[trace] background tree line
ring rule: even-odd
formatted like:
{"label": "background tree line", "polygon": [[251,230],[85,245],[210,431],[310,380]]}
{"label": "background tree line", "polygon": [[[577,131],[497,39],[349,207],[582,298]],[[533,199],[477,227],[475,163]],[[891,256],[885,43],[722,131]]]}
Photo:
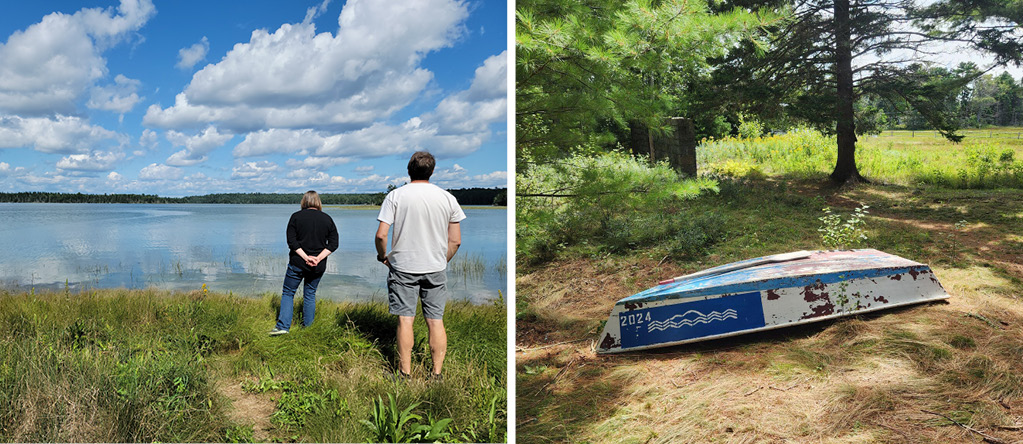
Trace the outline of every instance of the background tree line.
{"label": "background tree line", "polygon": [[[23,203],[132,203],[161,204],[181,203],[194,204],[297,204],[301,199],[302,193],[224,193],[182,197],[178,198],[144,194],[97,194],[38,192],[16,192],[14,193],[0,193],[0,202]],[[507,188],[468,188],[449,190],[456,198],[461,205],[494,205],[503,206],[507,204]],[[350,193],[344,194],[320,193],[321,200],[324,205],[381,205],[386,193]]]}
{"label": "background tree line", "polygon": [[[943,105],[953,117],[960,128],[981,128],[993,126],[1023,126],[1023,77],[1017,82],[1007,71],[997,75],[990,73],[980,74],[975,64],[966,62],[951,70],[941,67],[917,68],[928,71],[928,75],[937,78],[951,79],[963,76],[974,77],[973,81],[949,92]],[[865,131],[901,128],[914,130],[933,129],[925,117],[904,103],[864,98],[859,105],[858,114],[862,114]]]}

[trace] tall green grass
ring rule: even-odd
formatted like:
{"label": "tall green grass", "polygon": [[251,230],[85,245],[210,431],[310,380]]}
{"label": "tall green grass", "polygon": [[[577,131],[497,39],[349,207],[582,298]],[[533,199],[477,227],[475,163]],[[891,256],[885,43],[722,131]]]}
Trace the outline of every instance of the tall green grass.
{"label": "tall green grass", "polygon": [[623,252],[639,247],[655,244],[673,244],[680,253],[697,251],[716,240],[715,226],[719,225],[712,215],[687,212],[684,202],[708,191],[716,191],[718,183],[709,179],[686,179],[664,163],[652,164],[622,152],[608,152],[594,155],[576,155],[554,163],[532,166],[517,177],[517,207],[516,246],[519,257],[527,264],[544,262],[565,251],[585,255]]}
{"label": "tall green grass", "polygon": [[[151,291],[107,290],[76,294],[36,294],[0,292],[0,441],[210,442],[252,440],[252,423],[230,419],[231,401],[216,386],[241,381],[244,391],[276,399],[268,440],[356,442],[373,438],[360,421],[370,417],[374,399],[392,394],[404,407],[418,402],[415,413],[429,418],[450,418],[452,437],[485,435],[488,440],[506,440],[505,331],[504,306],[451,303],[445,315],[450,344],[443,382],[430,384],[421,377],[401,384],[391,381],[395,321],[382,303],[340,304],[318,301],[316,322],[310,328],[294,327],[285,337],[267,337],[279,304],[278,295],[252,299],[200,292],[186,294]],[[416,376],[424,375],[430,359],[425,344],[425,322],[415,323],[417,341],[414,365]],[[489,421],[492,402],[498,405],[496,419]]]}
{"label": "tall green grass", "polygon": [[[1007,140],[976,138],[957,145],[941,139],[914,140],[908,137],[865,137],[857,144],[857,164],[861,173],[869,179],[905,185],[932,185],[956,189],[1023,188],[1023,161],[1019,160],[1016,150]],[[705,140],[698,149],[698,161],[702,170],[713,175],[736,177],[762,177],[766,175],[784,175],[797,178],[823,178],[834,168],[836,157],[836,143],[833,136],[825,136],[815,130],[802,128],[783,134],[751,138],[730,137],[718,140]]]}

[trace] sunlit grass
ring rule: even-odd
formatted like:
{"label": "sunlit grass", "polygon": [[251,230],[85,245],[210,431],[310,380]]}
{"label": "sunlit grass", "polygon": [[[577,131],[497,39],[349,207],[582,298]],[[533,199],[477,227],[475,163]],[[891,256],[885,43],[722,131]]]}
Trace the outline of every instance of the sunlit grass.
{"label": "sunlit grass", "polygon": [[[423,379],[430,364],[425,339],[425,322],[415,323],[414,381],[396,384],[389,379],[394,360],[394,320],[383,303],[335,303],[318,300],[316,322],[310,328],[302,328],[299,314],[289,335],[269,338],[280,296],[271,293],[257,299],[202,292],[174,293],[151,290],[100,290],[80,294],[0,292],[0,441],[217,442],[240,440],[342,442],[365,441],[371,435],[358,420],[369,418],[374,398],[394,393],[403,405],[421,401],[416,413],[437,419],[452,418],[451,437],[478,436],[491,428],[488,417],[492,400],[497,399],[497,431],[505,430],[505,326],[503,305],[476,305],[460,302],[449,303],[445,318],[449,339],[444,382],[430,384]],[[251,391],[263,381],[263,395],[276,400],[267,437],[252,436],[252,423],[231,419],[234,400],[223,396],[216,387],[240,382]],[[503,432],[485,439],[504,440]]]}
{"label": "sunlit grass", "polygon": [[[957,189],[1023,188],[1023,140],[1013,137],[1023,133],[1021,128],[1005,128],[997,130],[970,131],[962,143],[956,144],[928,133],[902,131],[885,133],[880,136],[861,136],[857,146],[857,163],[860,173],[871,180],[904,185],[934,185]],[[697,150],[701,170],[705,173],[734,177],[763,177],[767,175],[783,175],[796,178],[824,178],[835,166],[837,145],[833,136],[824,136],[815,130],[796,129],[787,133],[748,139],[732,137],[704,141]]]}

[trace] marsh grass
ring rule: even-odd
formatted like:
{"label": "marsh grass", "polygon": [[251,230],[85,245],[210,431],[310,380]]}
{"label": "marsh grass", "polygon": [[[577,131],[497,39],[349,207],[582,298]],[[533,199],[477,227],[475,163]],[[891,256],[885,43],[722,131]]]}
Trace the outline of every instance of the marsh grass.
{"label": "marsh grass", "polygon": [[[300,327],[300,318],[287,336],[268,338],[280,297],[270,293],[257,300],[204,292],[176,293],[158,291],[104,290],[78,294],[0,292],[0,441],[209,442],[259,440],[354,442],[370,439],[370,434],[358,421],[369,418],[374,399],[392,394],[404,406],[419,402],[414,412],[425,417],[451,418],[453,435],[484,433],[490,441],[506,439],[504,308],[452,302],[446,312],[449,346],[443,383],[429,384],[422,379],[429,364],[429,353],[422,344],[426,326],[421,320],[414,325],[418,342],[414,365],[415,380],[397,385],[389,379],[393,357],[394,321],[382,303],[337,303],[318,301],[316,322],[309,328]],[[268,436],[254,436],[251,422],[231,418],[233,400],[223,396],[216,386],[241,381],[243,390],[275,400]],[[498,406],[495,421],[489,421],[493,399]]]}

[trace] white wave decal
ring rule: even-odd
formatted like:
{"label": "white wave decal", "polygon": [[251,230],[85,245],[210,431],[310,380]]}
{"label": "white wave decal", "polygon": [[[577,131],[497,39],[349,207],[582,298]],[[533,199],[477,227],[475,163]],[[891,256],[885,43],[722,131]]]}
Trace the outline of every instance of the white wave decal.
{"label": "white wave decal", "polygon": [[[693,326],[697,324],[706,324],[715,321],[721,321],[729,319],[737,319],[737,312],[733,309],[728,309],[723,312],[712,311],[708,315],[695,310],[690,310],[683,314],[674,316],[664,321],[653,321],[648,324],[648,332],[661,331],[671,328],[680,328],[683,326]],[[695,317],[690,317],[690,315],[695,315]]]}

